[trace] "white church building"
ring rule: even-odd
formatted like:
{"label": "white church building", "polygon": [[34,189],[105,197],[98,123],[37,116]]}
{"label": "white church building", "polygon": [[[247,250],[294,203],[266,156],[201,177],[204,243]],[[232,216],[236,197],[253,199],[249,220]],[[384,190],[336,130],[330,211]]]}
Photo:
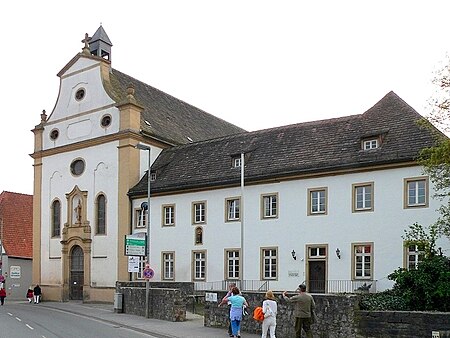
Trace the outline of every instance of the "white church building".
{"label": "white church building", "polygon": [[[420,149],[434,145],[431,132],[416,123],[422,117],[392,91],[363,114],[249,132],[190,105],[112,68],[112,44],[102,26],[91,37],[85,36],[83,49],[59,73],[60,87],[55,106],[51,113],[42,112],[40,124],[35,127],[33,225],[33,283],[41,285],[46,299],[59,300],[112,301],[116,281],[140,280],[146,257],[140,257],[140,272],[129,272],[132,258],[126,255],[125,236],[146,232],[150,228],[150,264],[156,281],[194,281],[199,289],[214,287],[225,281],[239,281],[244,289],[255,289],[265,284],[274,290],[294,289],[301,282],[306,281],[310,292],[351,292],[362,287],[378,292],[392,286],[387,276],[399,267],[412,268],[421,260],[421,253],[414,247],[404,247],[402,236],[406,228],[416,222],[427,226],[436,221],[439,201],[433,199],[433,186],[416,161]],[[144,207],[148,199],[148,179],[150,179],[150,224]],[[439,243],[445,255],[449,252],[448,244]],[[138,144],[148,147],[147,152],[136,148]],[[147,171],[149,154],[151,162],[150,176]]]}

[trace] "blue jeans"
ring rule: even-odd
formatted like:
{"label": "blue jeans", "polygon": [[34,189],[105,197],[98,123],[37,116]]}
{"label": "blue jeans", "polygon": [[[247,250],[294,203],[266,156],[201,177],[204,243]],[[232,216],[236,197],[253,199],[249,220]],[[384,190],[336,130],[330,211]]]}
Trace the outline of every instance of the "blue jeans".
{"label": "blue jeans", "polygon": [[241,321],[239,320],[231,320],[231,322],[232,334],[236,336],[239,334],[240,329],[240,325]]}

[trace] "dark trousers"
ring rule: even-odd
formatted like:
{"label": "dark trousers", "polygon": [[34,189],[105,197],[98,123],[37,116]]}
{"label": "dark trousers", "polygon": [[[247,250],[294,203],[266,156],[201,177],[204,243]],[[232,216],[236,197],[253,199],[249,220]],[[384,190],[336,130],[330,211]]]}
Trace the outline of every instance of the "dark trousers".
{"label": "dark trousers", "polygon": [[0,301],[1,305],[4,305],[4,302],[5,296],[0,296]]}
{"label": "dark trousers", "polygon": [[311,329],[311,318],[302,318],[296,317],[295,320],[295,326],[296,338],[301,338],[301,335],[302,327],[305,332],[307,338],[313,338],[312,332]]}

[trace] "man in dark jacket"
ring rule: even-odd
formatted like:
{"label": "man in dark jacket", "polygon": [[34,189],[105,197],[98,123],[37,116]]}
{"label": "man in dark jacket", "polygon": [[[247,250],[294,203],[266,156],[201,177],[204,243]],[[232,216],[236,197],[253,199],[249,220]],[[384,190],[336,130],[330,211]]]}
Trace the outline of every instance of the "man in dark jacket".
{"label": "man in dark jacket", "polygon": [[34,288],[33,292],[34,294],[34,303],[37,304],[39,303],[41,295],[41,289],[39,285],[37,284]]}

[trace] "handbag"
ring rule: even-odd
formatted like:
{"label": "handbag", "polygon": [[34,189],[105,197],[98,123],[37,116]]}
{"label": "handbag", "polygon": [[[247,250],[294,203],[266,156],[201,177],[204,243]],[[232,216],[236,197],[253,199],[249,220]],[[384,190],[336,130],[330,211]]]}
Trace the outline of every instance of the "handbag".
{"label": "handbag", "polygon": [[253,312],[253,319],[255,319],[257,321],[263,321],[264,319],[263,307],[259,306],[255,308]]}

